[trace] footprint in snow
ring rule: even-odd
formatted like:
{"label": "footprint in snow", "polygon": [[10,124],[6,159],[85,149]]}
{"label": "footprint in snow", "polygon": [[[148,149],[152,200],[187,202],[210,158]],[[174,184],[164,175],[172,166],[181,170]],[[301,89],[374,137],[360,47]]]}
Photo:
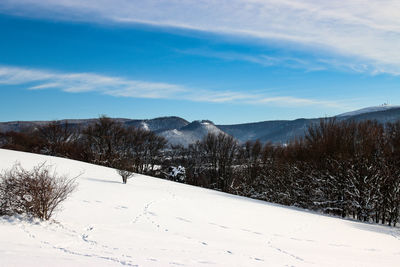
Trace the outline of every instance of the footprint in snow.
{"label": "footprint in snow", "polygon": [[216,264],[214,262],[206,261],[198,261],[198,263],[203,264]]}
{"label": "footprint in snow", "polygon": [[175,262],[171,262],[169,264],[171,265],[184,266],[186,265],[179,263]]}
{"label": "footprint in snow", "polygon": [[371,248],[367,249],[363,249],[366,251],[377,252],[381,251],[378,249]]}
{"label": "footprint in snow", "polygon": [[350,246],[342,244],[337,244],[332,243],[328,244],[329,246],[340,247],[350,247]]}
{"label": "footprint in snow", "polygon": [[191,223],[191,221],[187,219],[180,217],[176,217],[176,219],[184,222]]}
{"label": "footprint in snow", "polygon": [[224,229],[228,229],[230,228],[226,226],[213,223],[208,223],[211,225],[217,226]]}

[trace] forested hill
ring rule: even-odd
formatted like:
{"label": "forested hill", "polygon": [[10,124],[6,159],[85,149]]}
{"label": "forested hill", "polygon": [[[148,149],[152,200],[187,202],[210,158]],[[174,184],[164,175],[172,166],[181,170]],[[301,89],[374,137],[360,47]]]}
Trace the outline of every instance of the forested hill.
{"label": "forested hill", "polygon": [[[207,120],[190,122],[180,117],[173,116],[171,117],[163,117],[152,119],[131,119],[117,118],[117,120],[128,126],[133,126],[152,131],[164,137],[172,144],[181,144],[185,146],[203,138],[208,132],[224,132],[232,136],[241,142],[260,140],[261,142],[286,143],[296,137],[303,136],[308,126],[319,121],[319,118],[314,118],[308,119],[302,118],[294,120],[280,120],[228,125],[216,125]],[[382,106],[381,108],[377,107],[363,109],[358,111],[342,114],[336,117],[338,121],[349,120],[361,121],[368,120],[376,120],[381,123],[392,122],[396,121],[400,119],[400,107],[393,107],[389,108]],[[0,132],[13,131],[21,131],[21,130],[47,124],[49,121],[15,121],[13,122],[4,122],[0,123]],[[59,122],[67,122],[73,126],[86,126],[96,119],[81,119],[79,120],[63,120]]]}

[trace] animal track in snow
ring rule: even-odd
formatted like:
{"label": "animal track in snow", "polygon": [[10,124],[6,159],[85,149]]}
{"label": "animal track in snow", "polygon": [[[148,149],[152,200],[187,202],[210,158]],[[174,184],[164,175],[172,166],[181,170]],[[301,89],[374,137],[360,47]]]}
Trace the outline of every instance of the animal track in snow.
{"label": "animal track in snow", "polygon": [[217,226],[224,229],[231,229],[229,227],[222,225],[221,225],[214,223],[208,223],[211,225]]}
{"label": "animal track in snow", "polygon": [[272,245],[271,241],[268,241],[267,243],[269,247],[274,249],[280,252],[281,253],[285,254],[299,261],[305,262],[304,261],[304,259],[295,255],[284,250],[280,248],[276,247]]}
{"label": "animal track in snow", "polygon": [[191,223],[193,222],[189,220],[181,217],[176,217],[176,219],[187,223]]}

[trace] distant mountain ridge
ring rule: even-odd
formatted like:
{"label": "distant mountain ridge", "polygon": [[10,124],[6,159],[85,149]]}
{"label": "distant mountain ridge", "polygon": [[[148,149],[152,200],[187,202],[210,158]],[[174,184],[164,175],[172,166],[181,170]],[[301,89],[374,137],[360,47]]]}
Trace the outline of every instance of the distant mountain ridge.
{"label": "distant mountain ridge", "polygon": [[382,111],[393,109],[400,108],[400,106],[395,106],[386,104],[382,104],[384,105],[370,107],[364,108],[357,110],[340,114],[335,117],[339,117],[354,116],[359,115],[367,113]]}
{"label": "distant mountain ridge", "polygon": [[[253,123],[230,125],[217,125],[220,129],[233,136],[238,140],[242,142],[249,140],[260,140],[261,142],[286,143],[296,137],[304,136],[307,129],[311,124],[318,122],[321,118],[314,118],[312,119],[280,120],[274,121],[268,121]],[[400,107],[392,107],[386,109],[384,108],[374,112],[367,108],[354,113],[354,115],[347,115],[343,116],[343,114],[334,117],[339,121],[352,120],[356,121],[373,120],[383,123],[394,122],[400,120]]]}
{"label": "distant mountain ridge", "polygon": [[[288,120],[284,120],[266,121],[250,123],[227,125],[216,125],[211,121],[205,120],[189,122],[182,118],[174,116],[151,119],[138,120],[122,118],[115,118],[126,126],[133,126],[152,131],[166,138],[170,144],[178,144],[186,146],[199,140],[209,133],[213,133],[217,134],[222,133],[229,134],[235,138],[240,142],[260,140],[261,142],[286,143],[296,137],[303,136],[309,126],[314,123],[318,122],[320,118]],[[383,107],[372,107],[342,114],[334,117],[339,121],[348,120],[360,121],[367,120],[375,120],[381,123],[394,122],[400,119],[400,106],[390,106],[390,108],[381,106]],[[0,123],[0,132],[13,131],[20,131],[25,128],[35,127],[49,123],[49,121],[16,121],[12,122],[4,122]],[[94,122],[97,119],[80,119],[76,120],[62,120],[59,122],[67,122],[74,126],[84,126]]]}
{"label": "distant mountain ridge", "polygon": [[[142,120],[121,118],[112,118],[115,120],[122,123],[127,126],[132,126],[145,129],[156,132],[160,132],[177,128],[181,128],[189,124],[189,122],[179,117],[172,116],[170,117],[161,117],[153,119],[146,119]],[[13,131],[20,131],[26,128],[35,127],[47,124],[51,121],[12,121],[10,122],[0,122],[0,132]],[[77,126],[84,126],[94,122],[98,119],[65,119],[63,120],[58,120],[58,122],[63,123],[68,122],[72,127]]]}

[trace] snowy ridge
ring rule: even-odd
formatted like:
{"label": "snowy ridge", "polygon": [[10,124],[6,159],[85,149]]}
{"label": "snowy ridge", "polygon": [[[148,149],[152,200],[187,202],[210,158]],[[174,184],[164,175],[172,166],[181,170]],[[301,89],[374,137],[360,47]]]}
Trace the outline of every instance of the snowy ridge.
{"label": "snowy ridge", "polygon": [[398,266],[400,258],[400,238],[398,228],[362,223],[325,216],[296,209],[231,195],[136,174],[126,185],[122,184],[116,170],[71,160],[0,149],[0,169],[8,168],[17,160],[25,167],[29,168],[43,161],[53,165],[60,174],[74,175],[84,172],[78,179],[78,189],[63,206],[54,221],[43,222],[15,217],[0,217],[0,266],[188,266],[377,266]]}
{"label": "snowy ridge", "polygon": [[385,104],[380,106],[375,106],[364,108],[357,110],[340,114],[335,117],[338,117],[354,116],[367,113],[383,111],[391,109],[400,108],[400,106],[394,106]]}
{"label": "snowy ridge", "polygon": [[212,133],[217,135],[220,133],[226,134],[210,121],[204,120],[202,121],[195,121],[178,130],[179,129],[175,129],[167,131],[161,132],[160,135],[164,137],[168,140],[170,144],[187,146],[203,139],[208,133]]}

